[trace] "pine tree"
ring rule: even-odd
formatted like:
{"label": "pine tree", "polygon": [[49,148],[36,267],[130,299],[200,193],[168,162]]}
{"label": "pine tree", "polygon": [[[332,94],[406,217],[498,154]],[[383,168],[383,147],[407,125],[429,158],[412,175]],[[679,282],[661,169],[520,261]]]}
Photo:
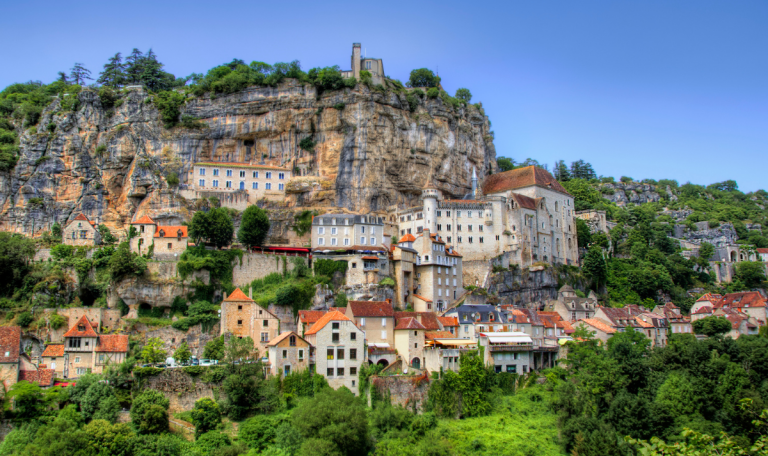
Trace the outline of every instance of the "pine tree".
{"label": "pine tree", "polygon": [[96,81],[100,84],[114,88],[122,86],[125,76],[124,72],[125,66],[122,62],[121,53],[117,52],[113,57],[109,59],[108,63],[104,65],[104,69],[100,74],[100,78]]}
{"label": "pine tree", "polygon": [[64,82],[65,84],[69,84],[70,82],[65,72],[58,72],[58,81]]}
{"label": "pine tree", "polygon": [[85,68],[82,63],[75,63],[73,68],[71,70],[70,77],[73,83],[78,85],[82,85],[88,80],[93,80],[90,70]]}
{"label": "pine tree", "polygon": [[143,59],[142,70],[140,80],[143,85],[149,90],[155,92],[163,89],[162,85],[165,74],[162,70],[163,64],[158,61],[156,54],[155,55],[151,48]]}
{"label": "pine tree", "polygon": [[126,84],[141,84],[141,76],[143,72],[143,66],[145,58],[142,52],[136,48],[134,48],[129,56],[126,58],[125,71]]}
{"label": "pine tree", "polygon": [[563,160],[560,160],[555,163],[553,170],[554,172],[554,177],[561,182],[565,182],[571,179],[571,174],[567,166]]}

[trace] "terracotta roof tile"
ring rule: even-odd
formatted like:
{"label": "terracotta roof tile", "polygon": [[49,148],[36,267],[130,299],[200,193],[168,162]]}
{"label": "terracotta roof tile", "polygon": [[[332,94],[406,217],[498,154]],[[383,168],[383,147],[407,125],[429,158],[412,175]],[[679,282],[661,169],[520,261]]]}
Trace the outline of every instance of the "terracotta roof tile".
{"label": "terracotta roof tile", "polygon": [[295,332],[293,331],[286,331],[281,334],[268,342],[267,346],[274,346],[276,345],[288,337],[292,335],[303,341],[308,344],[309,343]]}
{"label": "terracotta roof tile", "polygon": [[41,369],[34,370],[19,370],[19,381],[25,381],[37,383],[41,386],[50,386],[53,384],[53,380],[55,376],[55,371],[52,369]]}
{"label": "terracotta roof tile", "polygon": [[398,241],[398,243],[407,242],[415,242],[416,238],[410,233],[409,233],[405,235]]}
{"label": "terracotta roof tile", "polygon": [[[91,323],[84,314],[64,335],[63,337],[96,337],[98,336]],[[79,330],[81,326],[83,329]]]}
{"label": "terracotta roof tile", "polygon": [[713,307],[709,306],[703,306],[693,313],[694,314],[709,314],[713,312]]}
{"label": "terracotta roof tile", "polygon": [[608,334],[612,334],[616,332],[616,329],[612,328],[609,323],[601,319],[597,318],[593,318],[589,319],[582,319],[578,321],[583,322],[599,330]]}
{"label": "terracotta roof tile", "polygon": [[394,314],[396,321],[396,325],[402,318],[416,318],[427,330],[434,331],[440,330],[440,325],[437,318],[437,314],[430,312],[405,312],[401,311],[399,312],[395,312]]}
{"label": "terracotta roof tile", "polygon": [[553,176],[547,171],[542,168],[533,166],[529,166],[487,176],[484,181],[482,187],[484,195],[527,187],[534,185],[551,189],[558,192],[567,194],[567,192]]}
{"label": "terracotta roof tile", "polygon": [[438,315],[437,319],[442,325],[444,327],[457,327],[459,326],[458,319],[455,317],[439,317]]}
{"label": "terracotta roof tile", "polygon": [[131,223],[132,225],[135,224],[147,224],[156,225],[156,224],[150,217],[145,215],[146,216],[143,216],[137,220]]}
{"label": "terracotta roof tile", "polygon": [[352,321],[339,311],[332,311],[327,313],[316,322],[309,330],[305,332],[305,335],[311,335],[316,333],[324,328],[329,322],[336,321]]}
{"label": "terracotta roof tile", "polygon": [[758,248],[756,249],[757,253],[764,254],[768,254],[768,248]]}
{"label": "terracotta roof tile", "polygon": [[380,258],[376,256],[362,256],[362,259],[365,260],[374,260],[378,261]]}
{"label": "terracotta roof tile", "polygon": [[326,312],[317,310],[299,310],[299,320],[303,323],[314,323],[318,321]]}
{"label": "terracotta roof tile", "polygon": [[97,352],[108,352],[127,353],[129,346],[129,339],[128,335],[121,335],[116,334],[112,335],[100,335],[99,337],[98,344],[95,350]]}
{"label": "terracotta roof tile", "polygon": [[426,298],[422,296],[417,294],[413,294],[414,297],[426,302],[433,302],[433,301]]}
{"label": "terracotta roof tile", "polygon": [[766,307],[766,301],[760,293],[755,291],[750,292],[730,293],[723,296],[715,305],[715,307],[721,307],[725,306],[742,308],[743,307]]}
{"label": "terracotta roof tile", "polygon": [[65,346],[64,344],[48,344],[45,349],[41,356],[44,357],[59,357],[64,356]]}
{"label": "terracotta roof tile", "polygon": [[0,327],[0,363],[17,363],[19,359],[21,339],[21,328],[18,326],[11,326],[7,327]]}
{"label": "terracotta roof tile", "polygon": [[395,330],[427,330],[416,318],[412,317],[403,318],[399,319]]}
{"label": "terracotta roof tile", "polygon": [[160,226],[158,225],[155,232],[154,237],[157,238],[175,238],[179,237],[179,232],[181,232],[181,238],[188,238],[187,226]]}
{"label": "terracotta roof tile", "polygon": [[722,296],[718,294],[706,293],[697,299],[696,302],[705,301],[715,302],[721,299],[723,297]]}
{"label": "terracotta roof tile", "polygon": [[457,337],[449,331],[425,331],[425,340],[444,339],[452,339]]}
{"label": "terracotta roof tile", "polygon": [[385,301],[349,301],[348,306],[351,310],[353,315],[356,317],[394,317],[394,310],[392,304]]}
{"label": "terracotta roof tile", "polygon": [[515,193],[511,194],[512,199],[516,201],[520,207],[525,208],[531,210],[536,210],[536,200],[527,196]]}
{"label": "terracotta roof tile", "polygon": [[253,300],[246,295],[240,288],[236,288],[228,297],[222,301],[227,302],[253,302]]}
{"label": "terracotta roof tile", "polygon": [[68,226],[72,223],[76,221],[85,221],[89,223],[90,225],[95,226],[95,222],[89,220],[84,214],[80,213],[74,219],[69,222],[68,222],[66,226]]}
{"label": "terracotta roof tile", "polygon": [[285,171],[289,171],[289,169],[275,166],[265,165],[256,165],[244,163],[230,162],[201,162],[193,164],[196,166],[201,166],[224,167],[255,169],[276,170]]}

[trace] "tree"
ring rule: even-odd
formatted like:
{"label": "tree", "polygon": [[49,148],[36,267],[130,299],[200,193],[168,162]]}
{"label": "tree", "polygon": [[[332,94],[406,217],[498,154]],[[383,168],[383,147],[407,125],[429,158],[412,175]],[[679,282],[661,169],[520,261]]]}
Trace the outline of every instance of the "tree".
{"label": "tree", "polygon": [[223,208],[214,208],[207,212],[200,211],[196,212],[189,224],[189,234],[196,242],[205,241],[214,245],[219,248],[231,244],[234,231],[234,225],[228,211]]}
{"label": "tree", "polygon": [[185,363],[189,361],[192,355],[190,350],[186,341],[183,341],[177,350],[175,351],[173,356],[175,361],[178,363]]}
{"label": "tree", "polygon": [[107,87],[117,88],[121,87],[125,79],[125,75],[124,72],[125,66],[122,61],[121,53],[118,52],[112,57],[109,60],[104,66],[104,68],[96,82]]}
{"label": "tree", "polygon": [[515,163],[513,159],[506,157],[497,157],[497,165],[500,172],[509,171],[515,169]]}
{"label": "tree", "polygon": [[595,204],[599,203],[602,198],[601,194],[585,180],[577,177],[572,172],[572,179],[562,183],[563,187],[572,195],[574,196],[574,202],[575,210],[577,211],[593,209]]}
{"label": "tree", "polygon": [[144,55],[140,50],[134,48],[131,53],[126,59],[125,70],[125,79],[127,84],[140,84],[143,71]]}
{"label": "tree", "polygon": [[591,230],[588,224],[584,220],[579,218],[575,218],[574,221],[575,221],[577,237],[577,243],[580,248],[587,248],[592,242],[592,235]]}
{"label": "tree", "polygon": [[102,244],[111,245],[117,242],[118,238],[114,236],[106,225],[100,224],[98,228]]}
{"label": "tree", "polygon": [[224,344],[225,344],[223,336],[221,336],[210,340],[204,347],[203,357],[206,359],[212,359],[220,361],[224,359]]}
{"label": "tree", "polygon": [[35,252],[35,245],[34,240],[20,235],[7,232],[0,232],[0,292],[6,295],[12,293],[19,287],[29,271],[29,263]]}
{"label": "tree", "polygon": [[146,344],[142,349],[141,356],[147,363],[154,364],[162,362],[166,359],[167,353],[163,348],[165,343],[158,337],[154,337],[149,339]]}
{"label": "tree", "polygon": [[140,434],[154,434],[167,431],[169,426],[168,416],[169,400],[162,395],[159,391],[151,389],[146,389],[134,399],[130,412],[131,421]]}
{"label": "tree", "polygon": [[80,402],[80,406],[83,416],[87,420],[105,420],[109,422],[114,422],[117,418],[120,407],[119,402],[112,387],[106,383],[98,381],[90,385],[83,396]]}
{"label": "tree", "polygon": [[90,70],[85,68],[82,63],[75,63],[70,73],[70,77],[73,83],[77,85],[81,85],[85,84],[86,80],[93,80]]}
{"label": "tree", "polygon": [[607,265],[601,248],[597,246],[591,246],[589,249],[585,258],[583,267],[586,274],[592,281],[596,289],[599,289],[600,285],[605,284],[607,277]]}
{"label": "tree", "polygon": [[128,424],[124,423],[112,424],[108,421],[100,419],[95,419],[88,424],[82,429],[88,437],[90,454],[127,455],[132,454],[131,447],[133,446],[135,435]]}
{"label": "tree", "polygon": [[250,448],[260,452],[265,450],[268,447],[273,444],[276,436],[277,421],[274,417],[261,415],[250,418],[241,424],[238,433],[239,438]]}
{"label": "tree", "polygon": [[745,261],[736,264],[736,278],[740,280],[746,287],[751,288],[760,287],[766,280],[765,269],[763,263],[759,262]]}
{"label": "tree", "polygon": [[419,69],[411,70],[409,80],[406,85],[413,88],[417,87],[421,88],[436,87],[440,84],[440,78],[434,74],[434,72],[426,68]]}
{"label": "tree", "polygon": [[196,401],[195,405],[191,413],[192,419],[195,426],[195,437],[198,438],[203,434],[209,431],[214,430],[222,423],[222,415],[218,405],[214,400],[208,397],[204,397]]}
{"label": "tree", "polygon": [[42,391],[40,387],[35,383],[30,383],[26,381],[19,381],[12,386],[7,396],[12,399],[13,403],[15,417],[24,421],[28,421],[38,417],[44,411],[44,405]]}
{"label": "tree", "polygon": [[242,215],[240,226],[238,233],[238,238],[239,242],[249,247],[258,246],[262,245],[269,231],[270,226],[270,222],[266,212],[257,206],[252,205],[245,210]]}
{"label": "tree", "polygon": [[729,332],[732,328],[732,324],[727,318],[719,316],[710,316],[694,321],[692,325],[695,334],[702,334],[711,337]]}
{"label": "tree", "polygon": [[117,280],[128,274],[141,275],[146,271],[147,266],[146,259],[131,251],[128,242],[121,242],[109,261],[109,268],[113,279]]}
{"label": "tree", "polygon": [[571,163],[571,177],[574,179],[579,179],[588,180],[596,178],[596,174],[591,164],[581,159]]}
{"label": "tree", "polygon": [[[350,455],[365,454],[369,432],[365,406],[345,387],[338,390],[325,389],[314,397],[303,402],[297,407],[291,417],[292,423],[306,440],[302,446],[301,454],[335,454]],[[316,444],[307,442],[311,439],[321,441]],[[309,453],[302,452],[310,447],[314,449]],[[323,451],[313,451],[322,447]]]}
{"label": "tree", "polygon": [[469,89],[463,88],[458,88],[455,94],[455,98],[457,98],[460,100],[464,101],[465,103],[469,103],[472,97],[472,95]]}
{"label": "tree", "polygon": [[140,79],[143,85],[152,92],[166,90],[169,88],[165,83],[168,74],[163,71],[163,64],[158,61],[156,55],[150,48],[143,60],[142,65],[142,69]]}
{"label": "tree", "polygon": [[554,176],[558,181],[563,182],[567,181],[571,179],[571,173],[567,166],[563,160],[560,160],[555,163],[553,170],[554,172]]}

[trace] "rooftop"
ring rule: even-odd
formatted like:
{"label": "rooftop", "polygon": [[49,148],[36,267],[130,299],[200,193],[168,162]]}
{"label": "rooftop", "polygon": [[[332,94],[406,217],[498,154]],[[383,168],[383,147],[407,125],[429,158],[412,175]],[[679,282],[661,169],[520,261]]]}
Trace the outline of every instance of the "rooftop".
{"label": "rooftop", "polygon": [[562,193],[569,194],[562,186],[548,171],[538,167],[533,166],[529,166],[491,175],[486,178],[482,186],[484,195],[533,186],[537,186],[550,189]]}
{"label": "rooftop", "polygon": [[352,321],[339,311],[332,311],[327,313],[316,322],[309,330],[305,332],[305,335],[310,335],[315,334],[319,331],[323,329],[329,322],[338,321]]}

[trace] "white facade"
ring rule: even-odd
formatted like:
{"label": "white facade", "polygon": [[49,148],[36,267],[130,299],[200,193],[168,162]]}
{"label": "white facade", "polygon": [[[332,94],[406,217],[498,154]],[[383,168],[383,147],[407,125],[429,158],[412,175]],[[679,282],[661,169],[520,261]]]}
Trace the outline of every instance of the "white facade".
{"label": "white facade", "polygon": [[188,179],[189,184],[200,197],[216,196],[216,193],[225,195],[238,193],[247,195],[252,202],[259,199],[282,199],[285,194],[285,188],[292,173],[286,168],[263,165],[254,165],[242,163],[214,162],[195,163]]}

